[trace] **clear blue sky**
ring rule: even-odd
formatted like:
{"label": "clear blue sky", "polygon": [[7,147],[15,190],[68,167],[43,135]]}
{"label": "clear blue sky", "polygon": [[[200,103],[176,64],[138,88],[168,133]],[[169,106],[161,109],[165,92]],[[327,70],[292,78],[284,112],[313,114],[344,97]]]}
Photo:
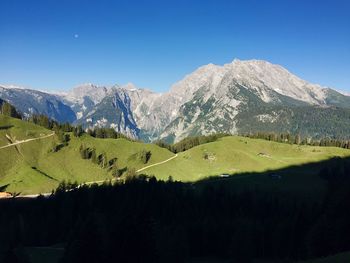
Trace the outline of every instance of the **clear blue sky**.
{"label": "clear blue sky", "polygon": [[350,91],[350,0],[289,0],[267,1],[257,0],[227,1],[221,0],[203,1],[185,0],[139,1],[127,0],[123,1],[53,0],[0,0],[0,83],[22,85],[38,89],[67,90],[81,83],[111,84],[132,82],[141,87],[147,87],[157,91],[166,91],[175,82],[202,65],[210,63],[221,64],[231,62],[234,58],[245,59],[264,59],[284,66],[292,72],[309,81],[343,90]]}

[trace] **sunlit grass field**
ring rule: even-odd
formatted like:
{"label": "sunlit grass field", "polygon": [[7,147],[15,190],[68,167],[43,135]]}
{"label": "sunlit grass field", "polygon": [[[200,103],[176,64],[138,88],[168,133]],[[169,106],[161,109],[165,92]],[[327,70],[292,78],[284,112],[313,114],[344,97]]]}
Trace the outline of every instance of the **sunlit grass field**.
{"label": "sunlit grass field", "polygon": [[[6,186],[6,191],[24,194],[39,193],[49,192],[56,188],[62,180],[81,183],[86,182],[106,180],[113,178],[108,170],[104,169],[88,160],[81,159],[79,149],[82,144],[88,147],[95,148],[97,155],[105,151],[108,159],[117,158],[119,168],[133,168],[137,169],[163,160],[169,158],[174,154],[165,149],[159,147],[155,145],[129,141],[124,139],[97,139],[87,135],[77,138],[70,134],[70,139],[69,144],[57,152],[51,152],[52,145],[59,140],[54,136],[43,139],[32,141],[0,150],[0,186]],[[49,134],[53,132],[36,125],[22,121],[10,118],[2,118],[0,121],[0,126],[13,125],[13,127],[7,129],[1,130],[0,136],[4,146],[7,144],[6,139],[6,133],[21,140],[35,137],[41,134]],[[136,154],[143,150],[151,151],[152,155],[148,163],[144,164],[136,158]],[[27,131],[31,131],[30,136],[26,136]]]}
{"label": "sunlit grass field", "polygon": [[[5,188],[8,192],[25,194],[50,192],[57,187],[62,180],[80,183],[113,179],[110,172],[89,160],[82,159],[79,150],[81,145],[96,149],[97,154],[106,153],[108,160],[116,158],[119,169],[139,169],[153,164],[157,164],[142,171],[141,173],[153,175],[162,180],[167,180],[170,176],[175,180],[186,182],[194,182],[212,176],[221,176],[234,175],[224,179],[229,183],[234,180],[235,186],[242,184],[257,184],[271,186],[278,184],[284,184],[289,187],[310,188],[315,187],[315,192],[323,181],[317,176],[318,170],[313,168],[308,171],[288,169],[282,172],[286,175],[283,180],[275,181],[247,173],[257,173],[286,168],[295,165],[300,165],[329,159],[333,157],[345,157],[350,156],[350,150],[332,147],[317,147],[293,145],[235,136],[224,137],[214,142],[201,145],[180,153],[173,159],[165,163],[158,164],[176,155],[175,154],[156,145],[129,141],[125,139],[102,139],[94,138],[86,134],[78,138],[70,134],[70,142],[56,153],[51,151],[53,144],[58,143],[58,139],[56,135],[38,140],[28,142],[0,150],[0,186]],[[0,147],[9,144],[6,135],[18,141],[50,134],[53,132],[34,124],[0,115],[0,127],[6,127],[0,130]],[[136,156],[142,150],[151,151],[151,158],[147,164],[142,163]],[[301,182],[305,183],[298,185],[294,185]]]}
{"label": "sunlit grass field", "polygon": [[170,176],[177,180],[186,181],[194,181],[209,176],[227,174],[239,174],[249,172],[262,172],[268,170],[280,169],[294,165],[298,165],[325,160],[336,156],[343,157],[350,156],[350,150],[333,147],[319,147],[295,145],[274,142],[258,139],[252,139],[244,137],[235,136],[223,137],[217,141],[198,146],[178,154],[178,157],[171,161],[162,165],[153,167],[144,171],[145,173],[155,175],[157,178],[166,179]]}

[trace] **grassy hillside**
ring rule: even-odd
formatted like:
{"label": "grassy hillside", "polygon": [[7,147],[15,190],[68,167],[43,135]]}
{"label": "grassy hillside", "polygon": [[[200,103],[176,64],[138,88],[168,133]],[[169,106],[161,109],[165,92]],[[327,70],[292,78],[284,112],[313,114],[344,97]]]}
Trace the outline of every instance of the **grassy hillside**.
{"label": "grassy hillside", "polygon": [[289,166],[321,161],[337,156],[341,157],[350,156],[350,150],[333,147],[318,147],[286,144],[257,139],[250,139],[245,137],[233,136],[225,137],[213,142],[197,146],[187,151],[179,153],[178,157],[162,165],[156,166],[143,171],[145,173],[154,175],[158,178],[166,179],[170,176],[177,180],[186,181],[194,181],[211,175],[230,174],[239,174],[249,172],[260,172],[284,168]]}
{"label": "grassy hillside", "polygon": [[[240,176],[232,177],[223,179],[235,182],[235,186],[242,184],[267,184],[271,187],[275,184],[263,177],[255,174],[241,175],[245,173],[256,173],[286,168],[291,166],[324,160],[337,156],[341,157],[350,156],[350,151],[341,148],[325,147],[298,146],[236,136],[224,137],[214,142],[201,145],[180,153],[176,156],[171,152],[155,145],[129,141],[124,139],[102,139],[94,138],[86,134],[80,137],[75,137],[71,134],[69,144],[56,152],[51,152],[52,145],[59,143],[56,135],[32,141],[1,149],[9,143],[51,135],[52,131],[30,123],[0,115],[0,187],[4,187],[7,191],[25,194],[49,192],[57,187],[59,183],[64,180],[78,183],[107,180],[113,178],[110,172],[89,160],[82,159],[79,150],[81,145],[91,148],[95,148],[97,154],[106,153],[108,160],[117,158],[118,167],[125,171],[131,168],[139,169],[145,167],[151,166],[141,172],[150,175],[154,175],[159,179],[167,180],[171,175],[175,180],[186,181],[196,181],[213,175],[232,174],[240,174]],[[317,176],[318,168],[312,167],[307,171],[289,169],[279,172],[294,176],[285,178],[278,183],[291,187],[301,188],[305,185],[312,185],[321,187],[322,180]],[[137,156],[142,150],[151,151],[152,156],[146,165]],[[304,182],[310,182],[310,184],[300,184],[300,179]],[[297,186],[291,182],[298,182]]]}
{"label": "grassy hillside", "polygon": [[[6,191],[25,194],[49,192],[57,187],[59,183],[64,180],[79,183],[112,179],[111,173],[88,160],[82,159],[79,152],[79,148],[81,144],[96,148],[97,153],[107,152],[107,159],[118,158],[118,164],[120,168],[132,167],[136,169],[146,166],[136,156],[139,151],[146,150],[151,151],[152,155],[147,165],[154,164],[174,155],[167,150],[152,144],[147,144],[136,142],[131,142],[124,139],[97,139],[87,135],[77,138],[70,134],[70,139],[69,144],[61,149],[57,152],[50,152],[53,143],[57,143],[58,139],[56,135],[48,138],[32,141],[2,149],[0,149],[0,186],[6,186]],[[51,134],[52,132],[41,127],[19,120],[1,116],[0,122],[0,126],[4,128],[0,130],[0,147],[8,144],[7,135],[12,137],[16,141],[39,137],[45,135]]]}
{"label": "grassy hillside", "polygon": [[18,141],[26,139],[34,138],[39,137],[45,135],[51,134],[52,132],[42,127],[33,124],[28,122],[25,122],[21,120],[5,116],[0,113],[0,147],[8,144],[10,140],[6,138],[6,134],[11,138]]}

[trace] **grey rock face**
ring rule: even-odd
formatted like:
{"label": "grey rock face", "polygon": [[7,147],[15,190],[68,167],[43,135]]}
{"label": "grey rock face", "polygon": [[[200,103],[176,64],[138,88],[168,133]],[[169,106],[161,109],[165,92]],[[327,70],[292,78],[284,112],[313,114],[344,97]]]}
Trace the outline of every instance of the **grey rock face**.
{"label": "grey rock face", "polygon": [[0,86],[0,98],[10,103],[14,106],[25,116],[29,116],[32,114],[44,114],[51,118],[60,122],[74,122],[76,118],[75,114],[69,105],[64,102],[60,96],[39,91],[35,90],[16,88],[7,88]]}
{"label": "grey rock face", "polygon": [[[331,126],[335,123],[330,117],[339,112],[340,119],[346,122],[350,105],[350,98],[332,89],[309,83],[299,78],[280,66],[265,61],[253,60],[245,61],[235,60],[222,66],[211,64],[202,66],[173,85],[168,92],[162,94],[153,92],[147,89],[140,89],[131,84],[109,87],[84,84],[63,95],[50,94],[38,91],[25,89],[0,87],[0,98],[10,102],[26,115],[33,113],[43,113],[56,120],[83,124],[87,127],[99,126],[104,127],[111,127],[122,133],[149,141],[161,138],[171,141],[177,141],[188,136],[209,134],[219,132],[236,133],[256,130],[271,131],[299,132],[309,136],[334,135],[340,131],[321,127],[317,129],[311,128],[310,123],[317,121],[322,115],[325,120],[324,125]],[[302,116],[306,112],[312,112],[313,114]],[[328,110],[329,117],[323,113]],[[341,128],[347,129],[348,124]]]}

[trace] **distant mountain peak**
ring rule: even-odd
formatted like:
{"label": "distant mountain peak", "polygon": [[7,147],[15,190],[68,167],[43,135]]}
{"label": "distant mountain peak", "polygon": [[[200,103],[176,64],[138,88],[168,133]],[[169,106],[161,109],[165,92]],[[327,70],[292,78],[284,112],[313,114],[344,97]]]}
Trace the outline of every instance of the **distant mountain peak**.
{"label": "distant mountain peak", "polygon": [[128,90],[133,91],[138,90],[138,88],[132,83],[130,82],[122,86],[123,88]]}
{"label": "distant mountain peak", "polygon": [[89,97],[94,103],[98,103],[99,102],[107,95],[109,88],[105,86],[98,86],[91,83],[84,83],[86,84],[82,84],[75,87],[70,91],[66,94],[65,99],[72,102],[77,103],[81,103],[84,99],[84,97]]}
{"label": "distant mountain peak", "polygon": [[0,88],[1,87],[8,89],[27,89],[25,88],[24,87],[10,84],[11,85],[6,85],[0,84]]}
{"label": "distant mountain peak", "polygon": [[[241,131],[250,131],[256,127],[262,127],[266,130],[280,129],[285,126],[289,129],[302,129],[301,121],[306,116],[300,117],[300,113],[309,110],[318,116],[319,110],[326,109],[337,111],[337,108],[350,109],[350,97],[329,88],[307,82],[293,74],[283,67],[266,61],[257,59],[247,60],[235,59],[231,62],[223,65],[218,65],[211,63],[199,67],[179,81],[171,86],[170,90],[164,93],[156,93],[148,89],[138,88],[133,82],[122,85],[104,86],[91,83],[80,84],[65,94],[53,94],[13,86],[0,88],[0,98],[11,102],[23,112],[29,115],[33,113],[42,113],[61,121],[72,121],[91,127],[98,125],[103,125],[134,136],[140,135],[143,139],[150,141],[155,139],[164,138],[176,141],[187,136],[225,132],[233,133]],[[313,133],[322,133],[322,127]],[[329,121],[328,115],[324,115],[325,120]],[[294,114],[299,114],[298,118],[293,118]],[[308,121],[314,122],[311,117]]]}

